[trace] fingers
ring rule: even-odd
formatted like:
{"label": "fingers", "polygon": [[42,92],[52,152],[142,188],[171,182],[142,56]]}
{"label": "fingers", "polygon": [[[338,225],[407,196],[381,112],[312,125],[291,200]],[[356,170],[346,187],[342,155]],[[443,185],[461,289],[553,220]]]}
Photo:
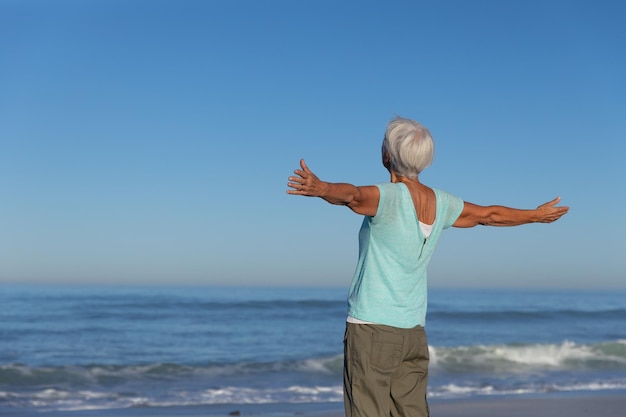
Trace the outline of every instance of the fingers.
{"label": "fingers", "polygon": [[308,177],[306,176],[309,175],[313,175],[312,171],[309,168],[306,164],[303,158],[300,161],[301,170],[295,170],[294,173],[304,178]]}
{"label": "fingers", "polygon": [[298,169],[294,170],[294,174],[298,175],[296,176],[298,177],[292,176],[288,178],[291,181],[297,181],[301,183],[304,183],[307,179],[308,178],[316,178],[315,176],[305,163],[303,159],[300,160],[300,165],[302,169]]}
{"label": "fingers", "polygon": [[289,182],[288,186],[293,188],[294,189],[289,189],[287,190],[287,194],[293,194],[298,195],[303,193],[303,192],[299,190],[297,186],[290,183]]}
{"label": "fingers", "polygon": [[293,188],[287,190],[287,194],[294,194],[299,195],[304,194],[304,190],[306,179],[307,171],[310,172],[303,158],[302,160],[301,158],[300,163],[302,170],[296,169],[293,173],[297,176],[292,176],[288,177],[288,187]]}
{"label": "fingers", "polygon": [[306,164],[304,160],[305,159],[301,159],[300,161],[300,165],[303,171],[307,173],[311,173],[311,171]]}
{"label": "fingers", "polygon": [[560,197],[556,197],[556,198],[541,205],[539,207],[550,207],[554,206],[559,203],[561,198]]}
{"label": "fingers", "polygon": [[293,189],[288,189],[287,192],[288,194],[301,195],[305,195],[306,193],[303,186],[301,184],[297,183],[292,183],[290,181],[287,185]]}
{"label": "fingers", "polygon": [[550,223],[555,221],[559,219],[569,211],[569,206],[555,206],[561,201],[561,197],[557,197],[551,201],[545,203],[539,206],[538,209],[542,214],[539,222]]}
{"label": "fingers", "polygon": [[[306,178],[307,174],[312,174],[311,170],[309,169],[304,160],[305,159],[301,159],[300,162],[301,169],[298,169],[294,170],[294,173],[299,176],[303,178]],[[288,178],[291,180],[292,177]]]}
{"label": "fingers", "polygon": [[315,174],[310,170],[305,161],[301,158],[300,163],[301,169],[294,170],[295,175],[288,177],[288,187],[293,188],[287,191],[288,194],[303,195],[310,196],[315,195],[317,185],[319,180]]}
{"label": "fingers", "polygon": [[302,178],[294,177],[293,176],[288,178],[289,182],[288,182],[287,186],[294,189],[292,190],[288,190],[288,193],[301,193],[304,187],[304,183]]}
{"label": "fingers", "polygon": [[[559,196],[554,199],[539,206],[540,207],[549,207],[556,208],[555,206],[561,201],[561,197]],[[567,209],[570,207],[566,207],[564,206],[562,207]]]}

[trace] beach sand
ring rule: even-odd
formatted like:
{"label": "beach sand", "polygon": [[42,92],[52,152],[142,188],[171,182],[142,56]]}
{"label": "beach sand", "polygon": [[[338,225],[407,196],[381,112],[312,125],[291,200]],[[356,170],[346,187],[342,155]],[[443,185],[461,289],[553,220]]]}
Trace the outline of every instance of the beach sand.
{"label": "beach sand", "polygon": [[606,417],[626,417],[626,395],[622,396],[569,397],[549,398],[519,398],[455,401],[431,403],[431,417],[494,417],[498,416],[517,417],[581,417],[585,416]]}
{"label": "beach sand", "polygon": [[[582,417],[586,416],[603,417],[626,417],[626,392],[619,395],[578,396],[529,398],[529,397],[472,399],[466,400],[446,400],[430,401],[431,417]],[[165,407],[159,408],[141,407],[125,409],[43,413],[38,415],[44,417],[214,417],[222,416],[227,417],[344,417],[343,406],[340,402],[320,404],[258,404],[207,406]],[[26,415],[17,413],[16,417]]]}

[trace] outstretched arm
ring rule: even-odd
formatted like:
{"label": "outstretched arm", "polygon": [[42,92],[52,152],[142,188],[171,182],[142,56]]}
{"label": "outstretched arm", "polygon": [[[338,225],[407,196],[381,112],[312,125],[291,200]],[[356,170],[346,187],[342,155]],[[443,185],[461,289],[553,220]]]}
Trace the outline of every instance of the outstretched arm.
{"label": "outstretched arm", "polygon": [[543,204],[532,210],[524,210],[495,205],[493,206],[481,206],[471,203],[465,202],[463,211],[453,226],[463,228],[473,227],[478,225],[501,226],[514,226],[531,223],[550,223],[557,220],[569,211],[569,207],[565,206],[556,206],[560,201],[560,197],[548,202]]}
{"label": "outstretched arm", "polygon": [[377,186],[355,186],[351,184],[343,183],[332,183],[321,181],[308,167],[302,158],[300,164],[301,168],[293,172],[297,175],[288,177],[288,186],[294,189],[287,190],[287,194],[315,197],[319,197],[332,204],[341,205],[345,205],[357,214],[372,216],[376,215],[380,195]]}

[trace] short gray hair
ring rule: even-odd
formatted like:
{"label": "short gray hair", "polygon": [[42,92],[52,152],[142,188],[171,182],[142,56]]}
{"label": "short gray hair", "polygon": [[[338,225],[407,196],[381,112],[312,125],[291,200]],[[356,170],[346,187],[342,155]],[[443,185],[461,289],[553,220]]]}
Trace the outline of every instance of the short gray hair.
{"label": "short gray hair", "polygon": [[434,143],[428,128],[413,120],[400,117],[396,117],[388,123],[382,147],[383,159],[386,153],[389,157],[389,168],[399,175],[414,179],[426,168],[432,163],[434,152]]}

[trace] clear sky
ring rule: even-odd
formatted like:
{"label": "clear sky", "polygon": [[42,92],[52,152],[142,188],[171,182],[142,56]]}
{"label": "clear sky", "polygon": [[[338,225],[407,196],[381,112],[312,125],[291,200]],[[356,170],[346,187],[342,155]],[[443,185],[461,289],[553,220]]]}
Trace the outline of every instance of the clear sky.
{"label": "clear sky", "polygon": [[507,228],[451,229],[444,234],[428,274],[432,287],[495,287],[626,288],[625,223],[626,145],[626,1],[316,1],[1,0],[0,5],[0,282],[348,286],[357,258],[357,234],[362,219],[345,208],[286,194],[287,179],[302,158],[324,180],[366,185],[389,180],[380,162],[380,145],[386,124],[395,114],[416,119],[431,129],[436,147],[434,164],[422,174],[421,181],[475,203],[532,208],[559,195],[571,212],[557,223]]}

